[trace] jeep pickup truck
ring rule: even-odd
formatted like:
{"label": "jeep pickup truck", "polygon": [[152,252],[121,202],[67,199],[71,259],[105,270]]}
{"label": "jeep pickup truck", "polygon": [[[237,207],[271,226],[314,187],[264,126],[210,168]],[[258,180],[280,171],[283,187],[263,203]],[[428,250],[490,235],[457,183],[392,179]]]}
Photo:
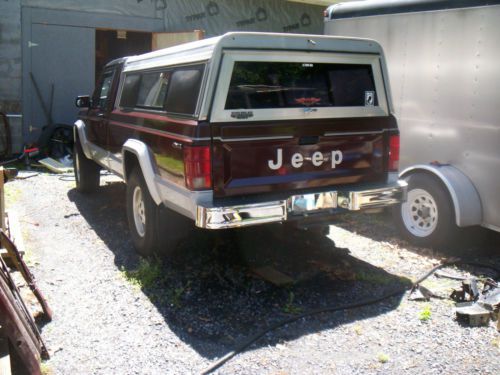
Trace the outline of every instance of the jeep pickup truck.
{"label": "jeep pickup truck", "polygon": [[279,222],[327,223],[337,212],[379,208],[405,201],[406,183],[397,179],[399,155],[399,132],[392,108],[385,61],[381,46],[372,40],[343,38],[326,36],[238,32],[113,61],[106,65],[93,96],[78,96],[75,104],[81,109],[74,129],[75,145],[74,162],[77,190],[90,193],[98,188],[101,168],[106,169],[123,178],[127,185],[127,214],[133,243],[140,254],[149,255],[156,251],[167,252],[173,250],[186,228],[224,229]]}

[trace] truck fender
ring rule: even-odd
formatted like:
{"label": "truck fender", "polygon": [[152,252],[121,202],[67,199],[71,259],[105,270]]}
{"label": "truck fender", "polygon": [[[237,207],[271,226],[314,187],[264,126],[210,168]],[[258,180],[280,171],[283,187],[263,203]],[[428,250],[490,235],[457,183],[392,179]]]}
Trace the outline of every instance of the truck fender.
{"label": "truck fender", "polygon": [[160,194],[156,184],[156,176],[158,171],[155,160],[149,148],[141,141],[134,139],[128,139],[125,143],[122,148],[123,172],[123,177],[126,183],[129,170],[126,169],[131,167],[125,164],[127,153],[131,153],[136,156],[150,194],[156,204],[158,205],[162,203]]}
{"label": "truck fender", "polygon": [[432,174],[441,181],[448,191],[452,200],[454,208],[457,226],[464,227],[475,225],[480,225],[482,222],[482,207],[480,197],[471,180],[466,175],[456,168],[450,165],[430,165],[424,164],[422,165],[416,165],[406,168],[400,173],[400,177],[404,178],[414,173],[421,172]]}
{"label": "truck fender", "polygon": [[75,143],[76,142],[78,138],[79,139],[82,149],[85,155],[88,159],[92,159],[92,154],[89,146],[87,137],[86,136],[85,127],[85,123],[81,120],[77,120],[74,124],[73,133]]}

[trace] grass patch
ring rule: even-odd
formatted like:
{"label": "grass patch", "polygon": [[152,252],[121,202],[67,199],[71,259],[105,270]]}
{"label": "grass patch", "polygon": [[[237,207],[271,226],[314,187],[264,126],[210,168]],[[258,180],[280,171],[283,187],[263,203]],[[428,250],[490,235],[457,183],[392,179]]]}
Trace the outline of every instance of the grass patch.
{"label": "grass patch", "polygon": [[377,358],[378,360],[378,362],[383,363],[387,363],[389,360],[390,359],[388,355],[383,353],[380,353]]}
{"label": "grass patch", "polygon": [[141,258],[139,264],[137,268],[133,270],[127,270],[122,266],[120,270],[124,278],[131,284],[140,288],[149,288],[155,285],[162,275],[161,262],[157,259],[149,259]]}
{"label": "grass patch", "polygon": [[425,304],[422,310],[422,311],[419,312],[419,320],[422,322],[426,322],[430,320],[431,318],[431,308],[429,304]]}

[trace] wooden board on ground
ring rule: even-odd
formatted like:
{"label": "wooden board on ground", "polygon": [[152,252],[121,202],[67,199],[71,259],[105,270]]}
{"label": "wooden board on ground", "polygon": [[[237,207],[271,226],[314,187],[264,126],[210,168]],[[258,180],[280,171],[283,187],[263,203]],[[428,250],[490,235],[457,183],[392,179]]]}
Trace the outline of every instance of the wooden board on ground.
{"label": "wooden board on ground", "polygon": [[294,280],[290,277],[274,268],[270,266],[265,266],[261,267],[252,269],[254,273],[263,279],[272,283],[278,286],[282,286],[287,285],[294,283]]}
{"label": "wooden board on ground", "polygon": [[49,157],[37,161],[42,165],[44,166],[48,169],[56,173],[63,173],[72,172],[74,168],[70,167],[69,167],[54,159]]}

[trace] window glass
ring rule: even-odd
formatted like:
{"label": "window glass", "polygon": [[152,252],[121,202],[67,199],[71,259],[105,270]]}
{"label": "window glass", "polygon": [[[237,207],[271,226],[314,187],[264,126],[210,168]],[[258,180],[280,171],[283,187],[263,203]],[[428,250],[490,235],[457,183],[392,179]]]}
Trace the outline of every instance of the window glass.
{"label": "window glass", "polygon": [[139,107],[144,107],[158,109],[163,109],[169,80],[170,72],[152,72],[150,73],[143,73],[141,76],[141,80],[139,86],[137,101],[136,105]]}
{"label": "window glass", "polygon": [[194,114],[196,110],[196,106],[198,99],[204,67],[203,65],[199,65],[193,66],[179,68],[173,71],[171,75],[170,86],[165,104],[165,108],[167,112],[181,114]]}
{"label": "window glass", "polygon": [[140,81],[141,75],[136,73],[131,74],[127,74],[124,81],[122,92],[120,100],[120,106],[127,108],[132,108],[136,106],[138,93],[138,89]]}
{"label": "window glass", "polygon": [[95,96],[94,95],[94,100],[96,104],[95,107],[103,109],[105,108],[108,102],[108,99],[112,82],[113,75],[113,71],[104,73],[101,83],[101,84]]}
{"label": "window glass", "polygon": [[225,105],[225,109],[257,109],[280,108],[315,107],[336,107],[369,106],[378,105],[371,65],[351,64],[305,63],[272,62],[235,62]]}

